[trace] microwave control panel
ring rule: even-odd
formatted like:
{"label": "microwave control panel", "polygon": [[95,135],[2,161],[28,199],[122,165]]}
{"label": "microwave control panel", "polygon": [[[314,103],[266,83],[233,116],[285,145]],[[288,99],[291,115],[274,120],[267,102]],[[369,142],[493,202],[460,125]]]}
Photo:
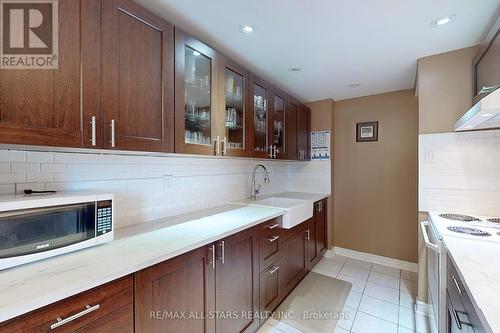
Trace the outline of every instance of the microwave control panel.
{"label": "microwave control panel", "polygon": [[112,230],[112,200],[107,200],[103,201],[97,201],[97,226],[96,235],[99,236],[107,233]]}

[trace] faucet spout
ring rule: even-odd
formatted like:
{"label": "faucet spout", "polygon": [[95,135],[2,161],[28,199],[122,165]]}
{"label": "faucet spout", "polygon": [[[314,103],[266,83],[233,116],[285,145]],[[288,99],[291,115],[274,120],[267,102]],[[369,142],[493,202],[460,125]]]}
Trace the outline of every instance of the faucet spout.
{"label": "faucet spout", "polygon": [[262,168],[264,171],[264,182],[266,183],[270,183],[270,179],[268,171],[266,167],[262,164],[258,164],[253,168],[252,179],[251,198],[254,200],[256,200],[258,194],[260,194],[260,190],[261,186],[260,183],[258,187],[256,185],[256,173],[259,168]]}

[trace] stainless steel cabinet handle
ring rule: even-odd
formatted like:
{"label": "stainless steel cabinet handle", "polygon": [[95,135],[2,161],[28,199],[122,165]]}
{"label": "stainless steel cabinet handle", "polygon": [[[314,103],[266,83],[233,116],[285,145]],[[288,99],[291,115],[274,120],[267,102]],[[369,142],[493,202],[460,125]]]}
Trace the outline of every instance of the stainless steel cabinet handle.
{"label": "stainless steel cabinet handle", "polygon": [[268,240],[271,244],[272,243],[280,238],[281,237],[277,235],[275,236],[271,237],[273,238],[268,238]]}
{"label": "stainless steel cabinet handle", "polygon": [[272,146],[274,147],[273,150],[273,156],[276,160],[277,156],[277,146],[276,145]]}
{"label": "stainless steel cabinet handle", "polygon": [[111,147],[113,147],[114,148],[116,143],[115,138],[116,130],[115,125],[115,121],[113,118],[110,123],[111,133],[111,141],[110,139]]}
{"label": "stainless steel cabinet handle", "polygon": [[455,277],[455,276],[452,275],[452,278],[459,294],[461,295],[463,294],[461,288],[460,288],[458,283]]}
{"label": "stainless steel cabinet handle", "polygon": [[214,244],[210,246],[209,249],[211,252],[211,262],[208,263],[213,267],[211,268],[215,269],[215,260],[216,262],[215,255],[215,244]]}
{"label": "stainless steel cabinet handle", "polygon": [[214,155],[219,155],[221,154],[220,141],[220,136],[216,136],[214,139]]}
{"label": "stainless steel cabinet handle", "polygon": [[100,305],[98,304],[93,306],[87,305],[86,304],[86,308],[82,311],[76,314],[71,316],[64,319],[58,317],[56,322],[50,326],[51,330],[53,330],[70,322],[88,314],[99,309]]}
{"label": "stainless steel cabinet handle", "polygon": [[310,239],[310,229],[307,229],[306,234],[307,232],[306,240],[309,241]]}
{"label": "stainless steel cabinet handle", "polygon": [[277,224],[269,225],[266,227],[269,229],[273,229],[280,226],[279,225],[277,222]]}
{"label": "stainless steel cabinet handle", "polygon": [[268,148],[269,154],[268,152],[268,156],[269,158],[273,158],[273,147],[271,144]]}
{"label": "stainless steel cabinet handle", "polygon": [[90,141],[92,146],[96,146],[96,117],[92,115],[90,123],[91,127],[91,137]]}
{"label": "stainless steel cabinet handle", "polygon": [[221,241],[219,245],[221,249],[221,256],[220,258],[223,265],[225,262],[225,241]]}
{"label": "stainless steel cabinet handle", "polygon": [[273,267],[271,270],[268,271],[269,274],[273,274],[279,270],[281,268],[278,266]]}

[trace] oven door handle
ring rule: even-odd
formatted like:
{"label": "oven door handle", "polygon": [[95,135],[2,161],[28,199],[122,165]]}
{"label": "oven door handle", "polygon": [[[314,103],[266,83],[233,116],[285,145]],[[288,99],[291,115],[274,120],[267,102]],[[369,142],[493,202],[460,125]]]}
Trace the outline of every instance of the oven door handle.
{"label": "oven door handle", "polygon": [[428,236],[427,229],[426,227],[430,225],[428,221],[421,221],[420,224],[423,237],[425,244],[426,247],[431,250],[436,252],[440,253],[440,248],[438,245],[431,243]]}

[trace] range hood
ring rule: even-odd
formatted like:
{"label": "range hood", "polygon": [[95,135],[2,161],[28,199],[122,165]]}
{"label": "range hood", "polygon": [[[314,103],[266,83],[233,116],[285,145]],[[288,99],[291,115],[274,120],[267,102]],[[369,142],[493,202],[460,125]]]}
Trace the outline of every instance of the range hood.
{"label": "range hood", "polygon": [[461,131],[474,130],[487,129],[500,128],[500,87],[486,96],[478,102],[455,123],[455,131]]}

